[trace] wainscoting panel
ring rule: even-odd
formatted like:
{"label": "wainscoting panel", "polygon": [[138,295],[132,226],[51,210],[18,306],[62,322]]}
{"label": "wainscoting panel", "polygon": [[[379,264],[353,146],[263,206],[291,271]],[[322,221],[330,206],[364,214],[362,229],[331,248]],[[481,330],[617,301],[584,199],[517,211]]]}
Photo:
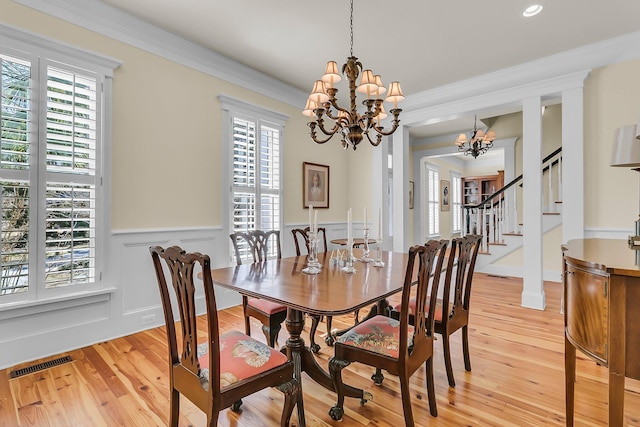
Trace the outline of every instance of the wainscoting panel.
{"label": "wainscoting panel", "polygon": [[[115,230],[109,238],[105,268],[102,274],[102,291],[95,295],[87,296],[71,301],[66,300],[53,303],[0,311],[0,348],[12,350],[0,352],[0,368],[11,367],[19,363],[32,361],[109,339],[122,336],[164,324],[156,280],[148,248],[153,245],[167,246],[178,245],[189,251],[198,251],[210,255],[213,268],[234,265],[230,255],[230,240],[220,227],[204,227],[200,228],[148,230]],[[288,224],[281,233],[283,257],[296,255],[291,229],[304,227],[309,224]],[[216,286],[216,296],[219,309],[240,304],[241,298],[238,293]],[[346,223],[320,223],[327,229],[327,240],[346,237]],[[196,301],[200,313],[204,313],[204,296],[199,294]],[[362,224],[354,224],[354,236],[362,236]],[[329,250],[339,247],[329,244]]]}

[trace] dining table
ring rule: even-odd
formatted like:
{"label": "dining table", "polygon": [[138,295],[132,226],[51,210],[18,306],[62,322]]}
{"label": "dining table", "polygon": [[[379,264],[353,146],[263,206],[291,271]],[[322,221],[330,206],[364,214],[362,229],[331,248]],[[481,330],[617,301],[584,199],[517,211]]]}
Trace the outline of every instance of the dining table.
{"label": "dining table", "polygon": [[[297,412],[299,426],[305,426],[302,378],[303,371],[314,381],[331,391],[335,391],[329,373],[319,365],[313,353],[301,336],[305,321],[305,314],[324,316],[334,316],[343,315],[373,305],[371,314],[384,313],[388,305],[387,298],[401,291],[403,286],[408,254],[392,252],[382,252],[383,267],[374,267],[373,264],[356,260],[354,266],[356,271],[352,273],[344,272],[341,266],[331,262],[328,253],[318,253],[318,259],[322,266],[320,274],[307,274],[302,272],[307,263],[307,255],[267,260],[262,262],[212,269],[211,273],[214,284],[229,289],[234,290],[245,296],[264,299],[287,306],[286,328],[290,336],[282,350],[294,364],[294,375],[301,386],[297,399]],[[347,386],[345,396],[359,398],[364,402],[372,397],[369,393],[355,387]],[[361,250],[354,249],[354,258],[361,254]]]}

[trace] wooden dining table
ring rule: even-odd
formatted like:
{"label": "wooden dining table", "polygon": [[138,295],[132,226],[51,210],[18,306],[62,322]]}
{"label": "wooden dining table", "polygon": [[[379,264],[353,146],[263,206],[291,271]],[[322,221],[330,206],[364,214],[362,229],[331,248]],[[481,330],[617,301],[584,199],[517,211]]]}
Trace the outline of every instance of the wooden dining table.
{"label": "wooden dining table", "polygon": [[[402,290],[408,255],[404,253],[382,252],[382,258],[385,263],[385,267],[375,267],[370,263],[355,261],[356,273],[344,273],[338,265],[330,265],[328,252],[318,254],[319,260],[323,266],[321,273],[314,275],[305,274],[301,270],[306,266],[307,256],[274,259],[262,262],[224,268],[213,269],[211,273],[214,284],[236,291],[243,295],[259,298],[282,304],[287,306],[286,330],[290,333],[283,350],[294,364],[294,374],[301,386],[297,401],[297,412],[300,426],[305,426],[302,386],[302,372],[306,372],[309,377],[331,391],[335,391],[329,373],[320,366],[301,336],[304,327],[305,313],[323,316],[334,316],[346,314],[375,304],[373,312],[383,313],[387,306],[386,298]],[[369,395],[361,389],[347,386],[345,396],[366,399]],[[354,250],[354,256],[357,257],[360,250]]]}

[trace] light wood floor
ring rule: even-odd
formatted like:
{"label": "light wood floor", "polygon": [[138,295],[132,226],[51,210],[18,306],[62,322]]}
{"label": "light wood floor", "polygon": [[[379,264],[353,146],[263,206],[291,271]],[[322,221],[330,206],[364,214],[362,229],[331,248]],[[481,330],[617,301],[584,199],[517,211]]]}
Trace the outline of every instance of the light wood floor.
{"label": "light wood floor", "polygon": [[[418,425],[426,426],[564,426],[563,320],[560,311],[561,284],[545,283],[547,309],[542,311],[520,308],[521,280],[477,274],[474,281],[470,335],[472,373],[464,372],[459,333],[453,336],[453,351],[456,388],[448,388],[440,343],[436,342],[435,383],[439,415],[436,419],[429,415],[423,371],[418,371],[412,379],[413,408]],[[73,362],[10,380],[8,370],[0,371],[0,426],[166,426],[169,412],[167,366],[163,327],[72,351]],[[346,382],[373,392],[374,400],[361,407],[357,399],[346,399],[344,421],[335,423],[327,414],[336,396],[307,378],[303,381],[307,426],[404,426],[397,378],[387,374],[381,387],[375,386],[369,378],[372,372],[370,368],[353,363],[344,374]],[[607,418],[607,369],[583,358],[578,361],[576,392],[576,426],[605,426]],[[218,421],[221,426],[277,426],[283,398],[280,392],[269,389],[245,399],[241,414],[225,410]],[[640,382],[627,379],[625,425],[640,426]],[[202,426],[205,420],[203,414],[187,401],[183,399],[180,426]],[[221,312],[221,328],[226,329],[241,329],[241,310],[236,307]],[[333,349],[323,345],[319,358],[324,367]],[[342,317],[333,322],[337,328],[347,324],[353,319]],[[256,323],[252,335],[263,338]],[[283,343],[287,333],[283,331],[279,340]]]}

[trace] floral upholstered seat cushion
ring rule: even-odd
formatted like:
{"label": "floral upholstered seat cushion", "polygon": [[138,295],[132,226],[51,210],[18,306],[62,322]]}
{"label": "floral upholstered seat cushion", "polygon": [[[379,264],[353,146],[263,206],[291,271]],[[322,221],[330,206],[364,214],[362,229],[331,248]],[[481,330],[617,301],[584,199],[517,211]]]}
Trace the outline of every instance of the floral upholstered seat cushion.
{"label": "floral upholstered seat cushion", "polygon": [[[220,336],[220,352],[221,386],[223,388],[241,380],[254,376],[286,363],[288,360],[286,355],[238,331],[232,331]],[[208,347],[206,343],[198,346],[198,357],[201,369],[200,377],[204,387],[208,388]]]}
{"label": "floral upholstered seat cushion", "polygon": [[[394,319],[381,315],[377,315],[359,324],[338,338],[338,342],[342,344],[359,348],[394,358],[398,358],[399,354],[400,322]],[[413,334],[413,327],[409,326],[408,332],[409,338],[409,346],[411,346]]]}
{"label": "floral upholstered seat cushion", "polygon": [[[443,304],[442,300],[438,299],[436,303],[434,318],[436,322],[442,322],[442,304]],[[409,315],[413,314],[415,311],[415,306],[416,302],[415,298],[411,298],[409,302]],[[394,307],[394,310],[400,312],[402,308],[401,304],[399,304]],[[425,307],[425,311],[429,311],[429,304],[427,303]]]}
{"label": "floral upholstered seat cushion", "polygon": [[269,315],[281,312],[286,311],[287,307],[281,304],[280,304],[265,300],[256,298],[252,298],[247,301],[247,304]]}

